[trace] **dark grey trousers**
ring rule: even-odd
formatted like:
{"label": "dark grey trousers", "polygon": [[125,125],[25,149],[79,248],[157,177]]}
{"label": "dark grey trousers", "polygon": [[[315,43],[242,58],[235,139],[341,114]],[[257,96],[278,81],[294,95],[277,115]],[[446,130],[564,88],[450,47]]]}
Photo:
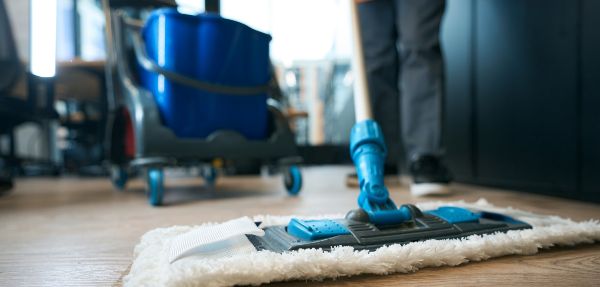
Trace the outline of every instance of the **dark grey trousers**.
{"label": "dark grey trousers", "polygon": [[375,0],[362,3],[358,5],[367,77],[374,116],[382,128],[388,149],[388,164],[397,164],[401,156],[402,142],[407,159],[422,154],[442,155],[441,137],[442,133],[442,106],[444,93],[443,62],[439,39],[440,24],[445,8],[445,0]]}

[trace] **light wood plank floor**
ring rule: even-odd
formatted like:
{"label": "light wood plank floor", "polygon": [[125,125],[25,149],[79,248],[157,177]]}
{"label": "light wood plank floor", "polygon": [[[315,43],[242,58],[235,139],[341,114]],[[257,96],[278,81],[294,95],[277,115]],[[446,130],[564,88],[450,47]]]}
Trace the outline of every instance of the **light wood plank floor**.
{"label": "light wood plank floor", "polygon": [[[0,199],[0,286],[119,286],[131,263],[133,248],[143,233],[153,228],[174,225],[198,224],[209,221],[221,221],[245,215],[268,214],[302,214],[343,213],[356,206],[357,190],[344,187],[344,176],[352,167],[313,167],[304,170],[304,189],[301,196],[292,199],[285,194],[280,177],[240,177],[219,179],[216,191],[212,192],[202,187],[202,180],[198,178],[171,178],[167,179],[168,191],[165,199],[167,206],[156,208],[149,207],[145,199],[142,181],[131,181],[126,192],[115,192],[107,179],[28,179],[18,181],[14,191]],[[544,251],[534,256],[511,256],[455,267],[425,269],[412,274],[399,274],[384,276],[363,276],[320,282],[299,282],[279,283],[274,285],[372,286],[431,286],[476,285],[480,286],[525,285],[600,286],[600,243],[569,248],[557,248]],[[440,199],[447,200],[464,199],[470,201],[483,197],[497,205],[514,207],[545,214],[554,214],[579,220],[600,217],[600,205],[522,193],[462,185],[455,185],[456,195]],[[412,198],[403,185],[391,186],[392,197],[398,203],[433,200]]]}

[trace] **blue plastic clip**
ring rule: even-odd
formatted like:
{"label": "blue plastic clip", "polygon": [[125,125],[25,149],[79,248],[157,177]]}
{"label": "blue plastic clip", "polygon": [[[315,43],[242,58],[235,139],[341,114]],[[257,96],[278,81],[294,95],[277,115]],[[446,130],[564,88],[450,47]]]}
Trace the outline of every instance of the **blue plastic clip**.
{"label": "blue plastic clip", "polygon": [[341,224],[336,221],[328,219],[320,220],[303,220],[292,218],[289,223],[287,229],[289,234],[301,239],[306,240],[315,240],[327,238],[335,236],[340,235],[350,234],[350,232]]}
{"label": "blue plastic clip", "polygon": [[474,222],[478,222],[481,217],[481,213],[475,213],[469,210],[464,208],[446,206],[442,206],[435,210],[426,211],[425,213],[431,214],[436,216],[446,221],[451,224],[459,223]]}

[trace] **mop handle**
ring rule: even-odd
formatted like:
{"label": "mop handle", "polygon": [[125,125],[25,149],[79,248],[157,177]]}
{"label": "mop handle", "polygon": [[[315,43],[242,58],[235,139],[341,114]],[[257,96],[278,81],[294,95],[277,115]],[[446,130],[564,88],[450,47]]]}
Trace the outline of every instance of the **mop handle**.
{"label": "mop handle", "polygon": [[360,30],[360,26],[357,8],[357,3],[353,0],[349,0],[350,4],[353,42],[352,64],[352,68],[354,75],[354,94],[355,116],[356,123],[366,120],[373,119],[371,105],[366,76],[363,51]]}

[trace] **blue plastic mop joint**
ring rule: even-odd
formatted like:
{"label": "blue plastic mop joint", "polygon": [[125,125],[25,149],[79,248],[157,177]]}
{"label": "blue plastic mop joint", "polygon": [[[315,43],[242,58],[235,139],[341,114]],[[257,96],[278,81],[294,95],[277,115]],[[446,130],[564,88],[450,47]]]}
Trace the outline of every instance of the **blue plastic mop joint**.
{"label": "blue plastic mop joint", "polygon": [[398,209],[396,205],[389,197],[389,193],[384,183],[384,173],[383,169],[387,151],[384,140],[383,134],[378,124],[373,120],[369,119],[356,123],[352,129],[350,139],[350,148],[351,156],[355,165],[360,187],[360,193],[358,199],[358,204],[369,216],[370,222],[374,224],[397,224],[411,219],[411,212],[406,208],[402,208]]}

